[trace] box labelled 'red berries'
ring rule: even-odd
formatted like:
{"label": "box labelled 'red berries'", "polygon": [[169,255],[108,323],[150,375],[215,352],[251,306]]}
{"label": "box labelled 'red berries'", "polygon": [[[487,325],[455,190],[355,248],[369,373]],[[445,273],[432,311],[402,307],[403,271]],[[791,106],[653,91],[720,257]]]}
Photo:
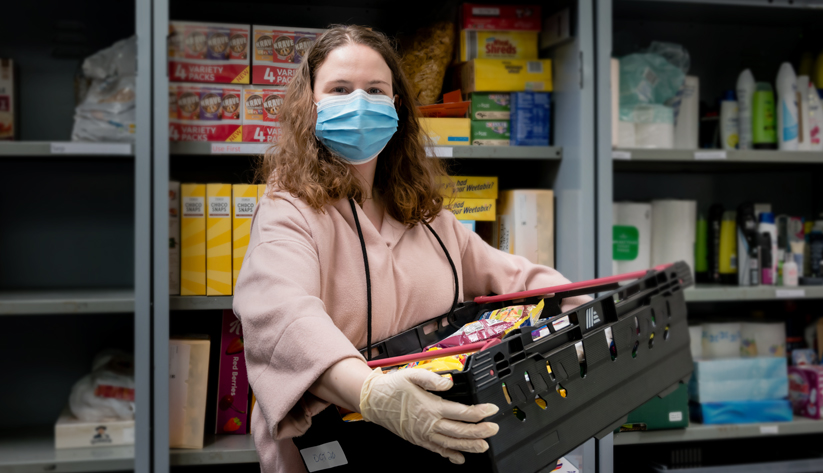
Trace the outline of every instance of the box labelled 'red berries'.
{"label": "box labelled 'red berries'", "polygon": [[210,141],[239,142],[242,138],[243,100],[242,96],[243,89],[239,86],[213,84],[177,83],[169,83],[169,133],[171,141]]}
{"label": "box labelled 'red berries'", "polygon": [[318,38],[326,30],[308,28],[253,25],[253,34],[252,84],[275,86],[287,86],[290,82],[303,59]]}
{"label": "box labelled 'red berries'", "polygon": [[169,23],[168,50],[170,80],[176,82],[192,82],[249,84],[250,74],[250,53],[249,49],[250,29],[249,25],[172,21]]}

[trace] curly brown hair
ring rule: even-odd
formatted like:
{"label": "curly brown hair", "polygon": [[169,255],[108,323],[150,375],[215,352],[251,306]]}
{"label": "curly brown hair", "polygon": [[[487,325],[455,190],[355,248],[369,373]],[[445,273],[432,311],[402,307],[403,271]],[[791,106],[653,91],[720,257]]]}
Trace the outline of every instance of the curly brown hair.
{"label": "curly brown hair", "polygon": [[399,120],[398,129],[378,158],[373,187],[373,192],[380,196],[389,214],[398,221],[409,226],[433,220],[442,209],[443,200],[438,191],[438,177],[446,174],[442,160],[428,158],[411,87],[401,68],[398,55],[385,35],[360,26],[333,26],[318,38],[303,60],[288,88],[278,116],[282,131],[280,140],[266,151],[257,171],[259,178],[267,183],[271,190],[283,190],[304,201],[317,211],[322,212],[324,206],[340,199],[351,198],[361,204],[368,197],[349,165],[326,148],[315,138],[315,120],[313,86],[317,71],[332,50],[350,44],[360,44],[370,47],[381,55],[392,72],[392,89],[400,99],[397,112]]}

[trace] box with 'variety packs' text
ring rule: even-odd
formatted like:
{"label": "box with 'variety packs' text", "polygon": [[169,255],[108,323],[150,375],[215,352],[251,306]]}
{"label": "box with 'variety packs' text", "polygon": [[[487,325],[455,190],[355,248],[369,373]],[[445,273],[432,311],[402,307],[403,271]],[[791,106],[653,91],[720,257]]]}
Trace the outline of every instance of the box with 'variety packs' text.
{"label": "box with 'variety packs' text", "polygon": [[169,135],[171,141],[212,141],[239,142],[242,138],[242,125],[243,109],[242,90],[239,86],[225,85],[186,84],[170,83],[169,98]]}
{"label": "box with 'variety packs' text", "polygon": [[232,295],[232,237],[231,212],[232,190],[231,184],[206,184],[207,202],[206,234],[207,278],[207,296]]}
{"label": "box with 'variety packs' text", "polygon": [[169,64],[168,68],[170,80],[176,82],[196,82],[248,84],[250,75],[250,59],[249,48],[250,30],[249,25],[171,21],[169,25],[169,33],[167,41]]}
{"label": "box with 'variety packs' text", "polygon": [[205,184],[181,184],[181,248],[180,252],[181,270],[181,283],[180,294],[184,296],[189,295],[206,295],[206,188]]}
{"label": "box with 'variety packs' text", "polygon": [[236,184],[232,186],[232,257],[233,287],[236,283],[249,242],[252,216],[257,202],[259,190],[257,185]]}
{"label": "box with 'variety packs' text", "polygon": [[275,26],[269,26],[253,25],[253,47],[254,51],[252,65],[252,84],[275,86],[285,86],[289,84],[300,64],[317,39],[325,30],[321,29]]}
{"label": "box with 'variety packs' text", "polygon": [[281,135],[281,130],[278,115],[286,93],[286,87],[278,87],[246,87],[243,92],[244,111],[243,120],[243,142],[277,142]]}

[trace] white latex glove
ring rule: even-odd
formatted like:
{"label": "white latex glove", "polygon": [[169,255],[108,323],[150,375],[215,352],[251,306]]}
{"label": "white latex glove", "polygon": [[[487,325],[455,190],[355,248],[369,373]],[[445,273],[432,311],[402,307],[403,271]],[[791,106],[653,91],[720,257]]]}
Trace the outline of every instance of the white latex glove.
{"label": "white latex glove", "polygon": [[466,458],[458,451],[477,453],[485,452],[488,448],[487,442],[482,439],[495,435],[499,429],[497,423],[487,422],[472,424],[499,412],[495,404],[482,404],[471,406],[445,400],[427,391],[446,391],[452,387],[453,382],[430,371],[419,369],[407,369],[384,375],[379,367],[373,371],[363,383],[360,396],[360,410],[364,420],[381,425],[406,440],[448,458],[452,463],[463,464]]}

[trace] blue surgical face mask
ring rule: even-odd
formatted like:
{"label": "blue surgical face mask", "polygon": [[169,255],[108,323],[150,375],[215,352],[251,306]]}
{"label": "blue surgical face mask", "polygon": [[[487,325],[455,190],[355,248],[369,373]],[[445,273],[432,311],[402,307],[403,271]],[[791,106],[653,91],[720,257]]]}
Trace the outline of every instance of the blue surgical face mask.
{"label": "blue surgical face mask", "polygon": [[398,116],[394,106],[394,99],[383,95],[370,95],[361,88],[347,95],[326,97],[317,103],[317,119],[315,133],[318,139],[335,154],[352,164],[362,164],[373,160],[385,147],[397,129]]}

